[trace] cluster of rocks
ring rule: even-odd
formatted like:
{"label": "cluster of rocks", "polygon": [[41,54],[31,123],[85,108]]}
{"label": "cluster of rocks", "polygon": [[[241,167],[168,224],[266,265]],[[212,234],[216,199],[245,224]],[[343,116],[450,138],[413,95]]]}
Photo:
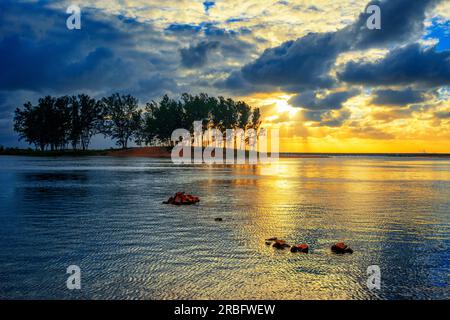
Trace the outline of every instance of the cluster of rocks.
{"label": "cluster of rocks", "polygon": [[190,205],[198,203],[200,201],[199,197],[188,194],[186,194],[183,192],[178,192],[173,196],[168,199],[168,200],[163,202],[163,204],[183,205]]}
{"label": "cluster of rocks", "polygon": [[[266,239],[266,245],[271,246],[276,249],[280,250],[289,249],[293,253],[309,253],[309,245],[304,243],[291,246],[291,245],[287,244],[285,240],[280,239],[276,238]],[[343,254],[347,253],[352,254],[353,250],[344,243],[340,242],[335,244],[331,246],[331,251],[336,254]]]}
{"label": "cluster of rocks", "polygon": [[[280,250],[289,249],[293,253],[309,253],[309,245],[304,243],[291,246],[284,240],[273,237],[275,238],[266,239],[266,245],[271,246],[276,249]],[[182,205],[190,205],[195,204],[200,202],[199,197],[188,194],[185,194],[185,192],[178,192],[173,196],[168,199],[168,200],[163,202],[163,204]],[[331,251],[336,254],[345,254],[347,253],[352,254],[353,250],[344,243],[340,242],[335,244],[331,246]],[[223,221],[222,217],[213,219],[217,222],[221,222]]]}

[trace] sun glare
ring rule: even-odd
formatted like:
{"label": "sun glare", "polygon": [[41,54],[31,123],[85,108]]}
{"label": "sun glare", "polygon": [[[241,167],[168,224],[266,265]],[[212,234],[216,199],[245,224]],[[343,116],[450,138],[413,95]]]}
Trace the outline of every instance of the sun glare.
{"label": "sun glare", "polygon": [[298,112],[298,108],[295,108],[291,106],[288,102],[291,97],[292,96],[283,96],[279,99],[274,101],[275,105],[276,104],[278,114],[279,113],[285,113],[287,112],[291,118]]}

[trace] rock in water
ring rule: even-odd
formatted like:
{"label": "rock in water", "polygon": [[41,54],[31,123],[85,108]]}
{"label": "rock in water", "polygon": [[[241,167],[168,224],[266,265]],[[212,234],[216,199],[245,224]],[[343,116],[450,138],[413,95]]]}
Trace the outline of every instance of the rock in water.
{"label": "rock in water", "polygon": [[265,240],[265,244],[268,246],[272,245],[274,242],[278,240],[276,237],[273,237]]}
{"label": "rock in water", "polygon": [[331,247],[331,251],[336,254],[343,254],[347,253],[352,254],[353,252],[353,250],[344,243],[342,242],[338,243],[337,243]]}
{"label": "rock in water", "polygon": [[304,253],[308,253],[309,251],[309,246],[306,244],[299,244],[301,245],[292,246],[291,248],[291,252],[295,253],[297,252]]}
{"label": "rock in water", "polygon": [[273,248],[277,249],[282,250],[286,248],[290,248],[290,244],[289,246],[284,240],[276,240],[274,244],[273,243]]}
{"label": "rock in water", "polygon": [[174,196],[169,198],[167,201],[163,202],[163,204],[183,205],[190,205],[198,203],[200,201],[199,197],[188,194],[186,194],[183,192],[177,192]]}

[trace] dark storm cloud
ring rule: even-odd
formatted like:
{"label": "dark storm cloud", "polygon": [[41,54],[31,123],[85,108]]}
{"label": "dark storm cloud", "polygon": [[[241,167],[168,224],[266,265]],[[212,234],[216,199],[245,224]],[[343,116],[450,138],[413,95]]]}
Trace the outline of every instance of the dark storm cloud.
{"label": "dark storm cloud", "polygon": [[19,90],[44,91],[48,93],[72,93],[83,90],[94,92],[126,89],[135,86],[141,80],[166,65],[173,65],[169,58],[154,53],[144,52],[136,48],[144,41],[158,46],[163,44],[149,25],[143,25],[135,20],[117,16],[100,16],[96,10],[82,10],[82,30],[67,30],[65,23],[67,16],[64,10],[50,9],[41,4],[1,1],[0,6],[1,17],[0,30],[0,68],[2,72],[0,79],[0,90]]}
{"label": "dark storm cloud", "polygon": [[[352,97],[359,94],[359,90],[349,90],[347,91],[334,92],[324,96],[318,97],[319,92],[309,91],[304,92],[293,97],[289,102],[293,106],[305,109],[303,116],[306,121],[311,121],[316,122],[315,126],[340,127],[351,115],[350,111],[346,110],[342,110],[344,103]],[[341,110],[341,111],[337,113],[333,112],[333,110]]]}
{"label": "dark storm cloud", "polygon": [[368,3],[366,8],[371,5],[376,5],[380,7],[381,11],[381,20],[382,26],[380,30],[369,30],[366,26],[367,19],[369,15],[362,12],[357,21],[349,27],[347,31],[355,48],[361,49],[387,45],[391,43],[405,43],[418,37],[424,29],[424,22],[426,12],[442,0],[424,0],[416,1],[412,4],[411,0],[375,0]]}
{"label": "dark storm cloud", "polygon": [[132,88],[126,92],[139,97],[143,100],[147,101],[156,97],[160,97],[167,93],[167,87],[173,92],[179,92],[179,87],[176,81],[171,77],[165,76],[161,74],[157,73],[155,74],[149,75],[149,77],[141,79],[135,89]]}
{"label": "dark storm cloud", "polygon": [[312,91],[307,91],[298,95],[294,96],[289,102],[292,106],[299,107],[310,110],[337,110],[341,109],[343,104],[352,97],[360,93],[358,90],[351,90],[347,91],[343,91],[337,92],[332,93],[318,99],[316,92]]}
{"label": "dark storm cloud", "polygon": [[[257,39],[252,35],[252,31],[247,28],[241,28],[236,31],[219,27],[214,23],[207,22],[196,25],[172,25],[165,29],[165,33],[180,38],[180,42],[191,43],[190,46],[183,45],[183,47],[177,51],[181,57],[181,66],[188,68],[201,68],[214,63],[218,66],[226,65],[227,60],[231,59],[239,62],[247,60],[250,55],[256,53],[257,49],[256,45]],[[214,55],[221,58],[219,59],[208,61],[213,52],[220,55]],[[246,35],[250,38],[255,38],[253,42],[241,38]]]}
{"label": "dark storm cloud", "polygon": [[286,86],[294,86],[311,89],[323,87],[329,87],[334,83],[328,73],[336,58],[337,54],[346,48],[346,44],[338,40],[335,33],[310,33],[304,37],[295,41],[289,41],[282,44],[281,46],[265,50],[263,54],[255,61],[247,65],[242,68],[242,75],[248,82],[259,85]]}
{"label": "dark storm cloud", "polygon": [[383,90],[377,90],[373,93],[373,97],[371,103],[376,105],[393,106],[403,106],[411,104],[425,101],[426,97],[423,91],[419,91],[411,89],[412,88],[408,88],[403,90],[393,90],[389,89]]}
{"label": "dark storm cloud", "polygon": [[418,39],[422,30],[426,11],[436,4],[439,0],[424,0],[413,4],[408,0],[388,0],[384,1],[371,1],[368,5],[375,4],[381,6],[382,18],[382,30],[368,30],[366,24],[369,14],[362,13],[354,24],[335,32],[323,33],[311,33],[294,41],[288,41],[277,47],[266,50],[259,58],[243,67],[241,70],[243,79],[254,85],[271,85],[274,89],[279,88],[291,92],[307,89],[329,88],[335,84],[335,80],[330,74],[331,69],[334,65],[337,57],[342,53],[353,50],[358,50],[376,47],[385,47],[394,44],[404,43],[412,39]]}
{"label": "dark storm cloud", "polygon": [[[64,8],[58,9],[49,8],[45,2],[32,3],[5,0],[0,2],[0,90],[25,90],[50,94],[72,94],[83,91],[96,95],[108,94],[114,91],[142,92],[145,98],[148,92],[159,92],[179,93],[177,83],[180,79],[186,82],[179,73],[180,47],[193,42],[194,37],[201,42],[198,46],[183,50],[183,63],[187,66],[203,66],[208,57],[207,53],[220,45],[220,54],[219,58],[223,61],[228,59],[241,60],[256,51],[256,45],[240,39],[241,33],[218,28],[212,23],[203,23],[199,25],[171,25],[163,32],[155,30],[151,23],[142,23],[132,18],[108,14],[92,8],[82,8],[82,21],[81,30],[67,30],[66,25],[67,15]],[[183,90],[192,90],[187,87]],[[242,32],[248,34],[247,30]]]}
{"label": "dark storm cloud", "polygon": [[418,44],[410,44],[410,45],[393,50],[384,58],[375,62],[350,62],[346,64],[342,72],[338,73],[338,79],[349,83],[379,86],[388,85],[411,85],[415,84],[428,87],[436,87],[450,84],[450,50],[439,52],[434,51],[434,48],[424,49]]}
{"label": "dark storm cloud", "polygon": [[[27,101],[36,102],[37,98],[43,95],[70,95],[85,92],[93,96],[99,97],[115,92],[132,93],[142,100],[160,97],[162,93],[171,93],[178,89],[175,81],[179,57],[177,53],[178,42],[166,39],[149,24],[144,24],[133,19],[120,16],[109,15],[91,8],[82,8],[82,21],[81,30],[68,30],[66,26],[67,15],[64,8],[58,9],[49,8],[46,2],[23,2],[4,0],[0,2],[0,91],[2,95],[0,102],[0,144],[12,145],[17,143],[17,138],[12,129],[13,110]],[[146,50],[142,50],[142,46],[147,46]]]}
{"label": "dark storm cloud", "polygon": [[185,48],[180,49],[181,61],[182,65],[187,68],[195,68],[202,67],[206,65],[208,60],[208,54],[218,49],[220,45],[219,41],[214,41],[210,42],[206,41],[199,42],[199,44]]}
{"label": "dark storm cloud", "polygon": [[228,77],[223,80],[219,80],[213,83],[214,87],[224,90],[228,90],[232,91],[236,94],[241,95],[245,95],[250,94],[256,91],[261,92],[272,92],[274,88],[270,86],[260,85],[256,86],[243,79],[242,75],[240,71],[232,71]]}

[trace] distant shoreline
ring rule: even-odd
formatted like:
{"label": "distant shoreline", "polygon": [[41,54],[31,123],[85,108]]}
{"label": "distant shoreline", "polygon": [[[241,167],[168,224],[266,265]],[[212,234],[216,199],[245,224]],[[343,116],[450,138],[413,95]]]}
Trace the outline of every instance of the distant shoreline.
{"label": "distant shoreline", "polygon": [[[84,151],[80,150],[48,151],[41,151],[30,149],[8,148],[0,150],[0,156],[24,156],[47,157],[55,157],[76,156],[76,157],[91,156],[131,157],[152,158],[171,158],[171,147],[135,147],[137,148],[119,149],[87,150]],[[450,158],[450,153],[374,153],[287,153],[281,152],[279,157],[284,159],[307,158],[313,158],[346,157],[344,156],[353,157],[390,157],[443,158]]]}

